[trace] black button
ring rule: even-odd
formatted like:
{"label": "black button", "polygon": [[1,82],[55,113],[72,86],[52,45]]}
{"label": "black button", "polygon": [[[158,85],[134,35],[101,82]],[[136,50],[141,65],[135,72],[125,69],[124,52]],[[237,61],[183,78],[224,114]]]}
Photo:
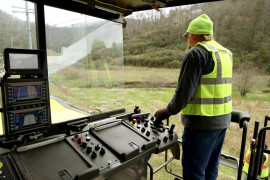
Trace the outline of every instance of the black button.
{"label": "black button", "polygon": [[106,151],[105,150],[104,148],[101,148],[100,153],[102,155],[104,155]]}
{"label": "black button", "polygon": [[86,150],[87,153],[91,153],[92,151],[92,147],[90,147],[88,146]]}
{"label": "black button", "polygon": [[85,142],[82,143],[82,148],[86,149],[85,148],[87,147],[87,143]]}
{"label": "black button", "polygon": [[143,132],[145,132],[145,128],[143,126],[141,130]]}
{"label": "black button", "polygon": [[93,151],[91,155],[92,160],[93,159],[97,157],[97,155],[95,151]]}
{"label": "black button", "polygon": [[99,150],[100,148],[100,146],[98,144],[95,146],[95,150]]}
{"label": "black button", "polygon": [[168,137],[165,136],[163,139],[164,142],[167,142],[168,138]]}

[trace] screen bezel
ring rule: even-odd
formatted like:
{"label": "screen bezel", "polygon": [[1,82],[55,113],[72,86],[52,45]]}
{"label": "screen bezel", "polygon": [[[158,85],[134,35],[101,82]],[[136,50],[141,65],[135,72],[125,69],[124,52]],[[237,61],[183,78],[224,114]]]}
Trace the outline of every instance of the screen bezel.
{"label": "screen bezel", "polygon": [[[36,108],[32,108],[28,109],[8,111],[5,113],[6,117],[5,126],[5,136],[8,137],[15,135],[17,135],[26,134],[30,132],[44,130],[50,128],[51,124],[51,120],[49,114],[48,116],[50,110],[49,106],[43,106]],[[45,107],[47,110],[48,120],[48,124],[36,124],[30,125],[20,129],[18,129],[14,131],[10,131],[9,126],[9,121],[7,117],[8,115],[8,113],[16,114],[17,113],[24,113],[36,111],[40,110],[44,110]]]}
{"label": "screen bezel", "polygon": [[[42,74],[42,65],[45,59],[45,54],[43,51],[39,50],[21,49],[16,49],[6,48],[4,51],[4,56],[5,70],[7,75],[37,75]],[[26,69],[11,69],[10,64],[10,54],[30,54],[37,55],[38,59],[38,68],[36,69],[30,69],[32,68]]]}
{"label": "screen bezel", "polygon": [[[4,92],[3,96],[5,97],[5,102],[6,106],[14,106],[23,104],[27,103],[31,103],[32,104],[38,102],[47,102],[48,100],[49,95],[48,94],[48,82],[44,81],[31,81],[31,82],[20,80],[20,82],[6,82],[3,87],[4,88]],[[28,99],[17,101],[14,102],[13,95],[13,88],[17,86],[30,86],[32,85],[40,85],[41,87],[41,98],[29,99]],[[8,87],[11,87],[11,93],[12,103],[8,103],[8,96],[7,98]],[[42,95],[45,90],[46,95],[46,99],[42,99],[43,96]],[[42,85],[45,84],[45,89],[42,88]]]}

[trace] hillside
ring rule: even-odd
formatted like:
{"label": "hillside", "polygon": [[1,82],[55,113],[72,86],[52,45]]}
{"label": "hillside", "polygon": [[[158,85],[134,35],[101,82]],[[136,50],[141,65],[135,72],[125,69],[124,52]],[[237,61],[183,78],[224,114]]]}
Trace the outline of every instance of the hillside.
{"label": "hillside", "polygon": [[270,0],[228,0],[196,5],[194,9],[192,5],[187,8],[174,8],[167,14],[162,14],[153,10],[147,17],[142,15],[135,19],[127,18],[128,24],[124,31],[124,47],[125,63],[128,65],[158,67],[179,68],[187,45],[186,40],[181,35],[185,32],[190,21],[202,13],[207,13],[214,23],[214,38],[219,42],[232,51],[234,55],[234,67],[238,67],[241,63],[251,62],[265,72],[270,73],[270,18]]}

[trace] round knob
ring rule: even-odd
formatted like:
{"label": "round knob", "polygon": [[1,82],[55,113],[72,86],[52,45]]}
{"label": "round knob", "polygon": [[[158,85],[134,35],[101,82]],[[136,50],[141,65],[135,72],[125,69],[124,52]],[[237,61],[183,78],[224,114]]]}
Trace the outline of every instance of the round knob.
{"label": "round knob", "polygon": [[157,144],[160,144],[161,142],[161,140],[159,139],[157,139]]}
{"label": "round knob", "polygon": [[146,136],[149,136],[150,134],[150,132],[148,130],[146,133]]}
{"label": "round knob", "polygon": [[90,135],[89,137],[88,135],[86,138],[86,141],[90,141],[91,139]]}
{"label": "round knob", "polygon": [[89,147],[86,148],[86,152],[89,153],[93,152],[92,151],[92,147],[87,146]]}
{"label": "round knob", "polygon": [[105,150],[104,148],[101,148],[100,153],[102,155],[104,155],[106,151]]}
{"label": "round knob", "polygon": [[97,157],[97,155],[95,151],[93,151],[91,155],[92,160],[93,159]]}
{"label": "round knob", "polygon": [[136,121],[138,120],[134,119],[133,119],[131,123],[132,125],[136,124]]}
{"label": "round knob", "polygon": [[145,128],[143,126],[141,129],[141,132],[145,132]]}
{"label": "round knob", "polygon": [[81,147],[85,149],[87,147],[87,143],[85,142],[83,142],[81,146],[83,146]]}
{"label": "round knob", "polygon": [[164,142],[167,142],[168,138],[168,137],[165,136],[163,139]]}
{"label": "round knob", "polygon": [[146,127],[148,127],[148,123],[147,122],[143,125]]}

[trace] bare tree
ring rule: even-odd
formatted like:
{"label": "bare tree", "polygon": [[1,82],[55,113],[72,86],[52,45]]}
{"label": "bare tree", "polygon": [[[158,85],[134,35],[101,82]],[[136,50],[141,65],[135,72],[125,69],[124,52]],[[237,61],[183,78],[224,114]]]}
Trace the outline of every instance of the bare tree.
{"label": "bare tree", "polygon": [[247,93],[251,91],[252,87],[253,87],[256,85],[256,81],[257,69],[254,65],[253,63],[249,63],[245,62],[247,63],[242,63],[236,71],[235,80],[234,84],[237,86],[241,96],[245,96]]}

